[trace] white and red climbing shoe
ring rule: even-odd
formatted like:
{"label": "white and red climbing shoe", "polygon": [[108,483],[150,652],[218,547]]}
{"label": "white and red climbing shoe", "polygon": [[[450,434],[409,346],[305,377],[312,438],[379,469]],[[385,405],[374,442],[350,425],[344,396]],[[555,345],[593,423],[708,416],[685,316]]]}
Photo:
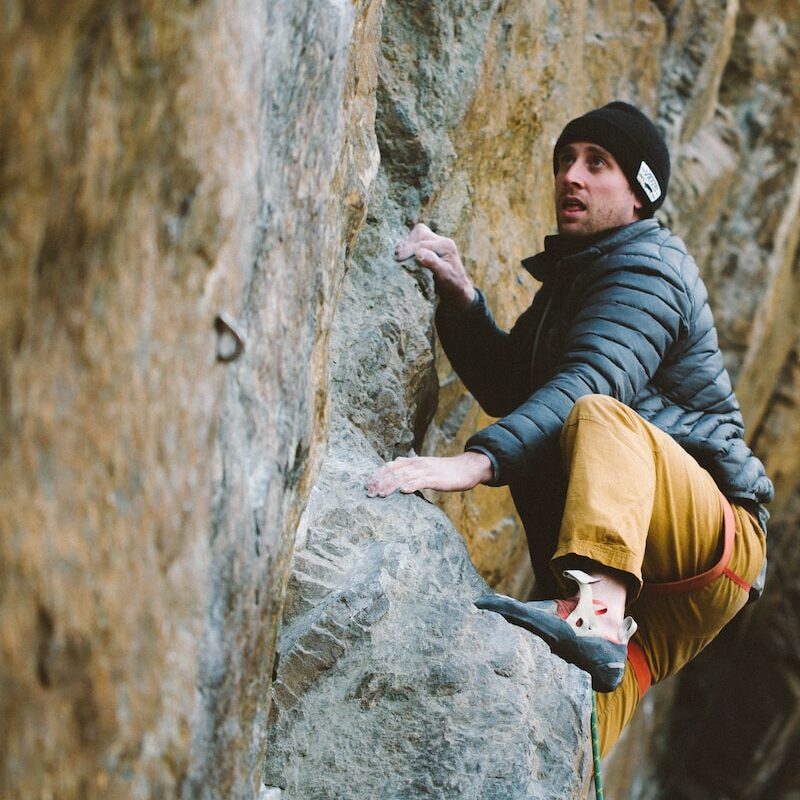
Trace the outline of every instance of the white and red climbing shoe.
{"label": "white and red climbing shoe", "polygon": [[612,692],[622,681],[625,669],[628,642],[638,628],[632,617],[626,617],[620,629],[618,641],[609,640],[598,633],[598,615],[606,612],[600,601],[593,601],[591,584],[598,581],[579,569],[564,570],[564,575],[577,583],[579,588],[578,596],[565,600],[536,601],[524,603],[503,595],[485,595],[474,603],[479,608],[501,614],[508,622],[522,627],[542,638],[554,654],[577,666],[591,676],[593,690],[600,692]]}

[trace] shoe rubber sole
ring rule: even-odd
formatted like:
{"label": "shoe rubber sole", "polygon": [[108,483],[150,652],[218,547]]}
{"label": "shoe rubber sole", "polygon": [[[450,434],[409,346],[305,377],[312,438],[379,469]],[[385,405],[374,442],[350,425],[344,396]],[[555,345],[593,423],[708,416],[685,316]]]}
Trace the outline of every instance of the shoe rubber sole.
{"label": "shoe rubber sole", "polygon": [[519,626],[540,637],[548,646],[554,654],[573,664],[590,675],[593,689],[599,692],[611,692],[619,686],[624,676],[627,654],[627,646],[609,641],[599,636],[578,636],[570,625],[555,613],[553,601],[523,603],[512,598],[499,595],[487,595],[474,602],[477,608],[498,613],[511,623]]}

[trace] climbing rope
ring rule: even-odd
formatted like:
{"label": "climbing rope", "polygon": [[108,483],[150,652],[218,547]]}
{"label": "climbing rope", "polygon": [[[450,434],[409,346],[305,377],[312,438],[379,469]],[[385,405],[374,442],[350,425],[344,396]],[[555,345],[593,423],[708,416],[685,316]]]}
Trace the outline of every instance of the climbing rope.
{"label": "climbing rope", "polygon": [[600,762],[600,753],[597,714],[596,697],[596,693],[592,692],[591,738],[592,744],[595,796],[596,800],[604,800]]}

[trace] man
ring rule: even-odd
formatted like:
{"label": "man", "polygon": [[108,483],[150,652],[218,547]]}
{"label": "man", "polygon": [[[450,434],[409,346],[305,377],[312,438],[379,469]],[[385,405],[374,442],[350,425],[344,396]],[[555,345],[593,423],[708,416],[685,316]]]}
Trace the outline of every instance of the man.
{"label": "man", "polygon": [[397,260],[413,257],[432,272],[440,300],[436,318],[438,334],[454,368],[487,413],[500,419],[468,440],[465,453],[452,458],[400,458],[379,469],[367,484],[370,496],[421,490],[464,491],[480,483],[509,486],[527,532],[539,598],[527,604],[492,594],[475,603],[542,637],[554,652],[588,672],[599,695],[598,712],[603,753],[613,744],[651,682],[663,680],[692,659],[746,603],[752,586],[764,574],[766,510],[773,491],[762,465],[745,443],[742,418],[721,356],[703,282],[682,241],[652,218],[667,192],[670,168],[668,149],[654,125],[635,107],[617,101],[569,122],[554,147],[555,201],[558,235],[546,237],[544,251],[522,263],[543,284],[509,334],[496,327],[482,293],[469,281],[454,243],[419,224],[396,247]]}

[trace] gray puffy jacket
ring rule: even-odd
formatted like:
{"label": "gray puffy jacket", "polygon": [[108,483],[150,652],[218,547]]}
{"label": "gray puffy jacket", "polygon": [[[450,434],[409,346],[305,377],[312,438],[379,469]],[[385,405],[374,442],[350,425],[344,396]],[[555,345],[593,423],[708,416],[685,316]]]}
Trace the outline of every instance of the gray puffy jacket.
{"label": "gray puffy jacket", "polygon": [[522,263],[543,285],[509,334],[496,327],[480,291],[470,309],[453,315],[442,307],[437,313],[437,327],[443,346],[459,376],[486,412],[501,419],[471,437],[466,448],[485,452],[494,463],[494,485],[520,485],[535,479],[549,459],[558,458],[557,443],[561,428],[576,399],[587,394],[608,394],[636,410],[640,415],[672,436],[712,475],[722,492],[731,500],[768,502],[774,491],[762,465],[745,442],[743,420],[721,354],[705,287],[682,241],[652,218],[607,232],[598,240],[570,253],[561,237],[547,237],[544,252]]}

